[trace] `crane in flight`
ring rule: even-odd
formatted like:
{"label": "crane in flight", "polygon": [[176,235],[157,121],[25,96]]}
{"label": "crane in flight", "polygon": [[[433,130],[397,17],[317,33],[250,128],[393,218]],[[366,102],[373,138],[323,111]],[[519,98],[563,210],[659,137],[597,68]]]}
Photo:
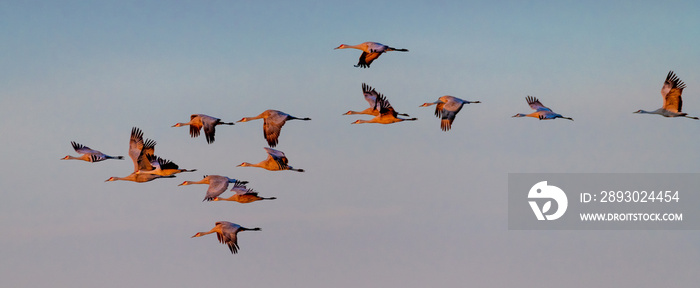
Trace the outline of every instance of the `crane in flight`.
{"label": "crane in flight", "polygon": [[682,97],[681,97],[683,90],[686,86],[685,83],[678,78],[673,71],[669,71],[662,87],[661,92],[663,100],[663,107],[652,111],[638,110],[633,113],[646,114],[657,114],[666,117],[684,117],[692,119],[699,120],[698,117],[689,116],[685,113],[682,112]]}

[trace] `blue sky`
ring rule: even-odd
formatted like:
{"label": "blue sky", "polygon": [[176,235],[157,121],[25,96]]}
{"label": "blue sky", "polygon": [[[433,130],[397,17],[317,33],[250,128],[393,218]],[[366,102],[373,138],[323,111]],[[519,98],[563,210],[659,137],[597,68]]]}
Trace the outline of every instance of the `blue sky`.
{"label": "blue sky", "polygon": [[[700,173],[698,121],[631,114],[638,109],[652,110],[661,107],[660,87],[671,69],[686,83],[683,111],[700,116],[700,72],[698,3],[690,1],[652,2],[510,1],[397,1],[378,3],[367,1],[174,1],[162,2],[16,1],[0,3],[0,100],[3,170],[0,174],[0,248],[0,276],[8,287],[89,287],[229,285],[260,287],[416,287],[435,286],[524,287],[659,286],[689,287],[698,282],[699,236],[696,231],[507,231],[507,174],[521,172]],[[215,144],[189,137],[186,128],[171,128],[174,123],[187,121],[191,113],[205,113],[232,122],[268,109],[276,109],[313,120],[286,123],[277,148],[287,154],[291,165],[308,172],[272,172],[235,165],[265,159],[261,121],[219,127]],[[69,143],[73,140],[111,155],[127,155],[129,131],[135,126],[158,143],[155,153],[195,172],[146,183],[104,182],[108,177],[129,175],[132,161],[79,162],[57,160],[68,154],[75,155]],[[250,187],[278,200],[246,204],[201,202],[206,186],[176,186],[184,180],[197,180],[209,173],[250,181]],[[367,83],[385,95],[396,109],[420,120],[389,125],[349,125],[363,116],[341,116],[348,110],[365,109],[360,84]],[[462,108],[449,133],[442,132],[431,108],[417,107],[446,94],[483,102]],[[239,234],[241,251],[234,256],[212,236],[190,239],[196,232],[209,230],[219,219],[264,230]],[[340,44],[356,44],[371,40],[411,51],[384,54],[367,69],[354,68],[361,51],[332,49]],[[541,121],[510,116],[529,112],[526,95],[536,96],[547,106],[576,120]]]}

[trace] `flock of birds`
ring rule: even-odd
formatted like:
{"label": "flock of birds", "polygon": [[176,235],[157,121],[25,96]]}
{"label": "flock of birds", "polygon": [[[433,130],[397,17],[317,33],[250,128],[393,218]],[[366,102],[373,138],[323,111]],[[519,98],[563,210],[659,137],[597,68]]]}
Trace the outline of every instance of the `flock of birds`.
{"label": "flock of birds", "polygon": [[[135,126],[131,131],[128,154],[134,165],[132,173],[124,177],[111,177],[104,182],[121,180],[142,183],[161,178],[173,178],[177,173],[197,171],[195,169],[182,169],[175,163],[155,155],[156,141],[143,138],[143,132]],[[244,162],[237,167],[257,167],[272,171],[288,170],[300,172],[305,170],[291,167],[288,159],[283,152],[272,148],[277,145],[281,130],[287,120],[312,120],[308,118],[299,118],[277,110],[267,110],[254,117],[245,117],[236,122],[247,122],[263,118],[263,134],[269,146],[264,148],[268,155],[266,159],[256,164]],[[272,200],[276,197],[260,197],[257,192],[245,185],[249,182],[218,175],[205,175],[200,181],[185,181],[178,185],[208,184],[208,188],[203,201],[233,201],[241,203],[249,203],[262,200]],[[405,121],[414,121],[418,118],[400,118],[410,116],[404,113],[398,113],[389,102],[386,97],[367,84],[362,83],[363,96],[370,106],[362,111],[348,111],[342,115],[373,115],[371,120],[357,120],[351,124],[369,123],[390,124]],[[686,85],[670,70],[662,87],[663,107],[653,111],[639,110],[633,113],[656,114],[666,117],[684,117],[698,120],[698,117],[689,116],[681,111],[682,104],[681,94]],[[446,95],[433,102],[424,103],[421,107],[436,105],[434,115],[441,119],[441,130],[449,131],[456,116],[465,104],[482,103],[478,101],[469,101]],[[218,241],[227,246],[234,255],[239,250],[237,234],[242,231],[260,231],[260,228],[248,228],[226,221],[218,221],[210,231],[196,233],[192,238],[216,233]],[[224,123],[221,119],[202,114],[193,114],[187,123],[177,123],[171,127],[189,126],[189,133],[192,138],[198,137],[203,129],[208,145],[215,141],[216,125],[234,125],[233,121]],[[367,42],[357,45],[349,45],[343,44],[334,49],[352,48],[364,51],[355,67],[368,68],[381,54],[391,51],[407,52],[407,49],[398,49],[374,42]],[[98,162],[110,159],[124,159],[124,156],[111,156],[78,143],[71,142],[73,148],[80,156],[66,156],[61,160],[80,160],[90,162]],[[528,114],[519,113],[511,117],[532,117],[540,120],[563,119],[574,120],[559,114],[545,106],[535,97],[527,96],[526,101],[535,112]],[[227,191],[231,183],[234,194],[227,198],[219,197]]]}

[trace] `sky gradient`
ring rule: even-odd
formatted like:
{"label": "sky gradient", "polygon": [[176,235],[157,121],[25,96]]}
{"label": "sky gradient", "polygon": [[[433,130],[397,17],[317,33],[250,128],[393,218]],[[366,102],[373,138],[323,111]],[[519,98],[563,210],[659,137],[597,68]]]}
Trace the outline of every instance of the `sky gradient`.
{"label": "sky gradient", "polygon": [[[523,172],[570,173],[700,173],[699,121],[633,114],[637,109],[653,110],[663,105],[659,91],[670,69],[685,83],[683,111],[700,117],[700,29],[698,1],[501,1],[390,1],[162,1],[7,1],[0,3],[0,102],[3,168],[0,177],[0,277],[6,287],[182,287],[236,285],[243,287],[664,287],[693,287],[700,279],[700,234],[696,231],[509,231],[507,227],[507,174]],[[269,108],[314,120],[287,122],[276,147],[287,154],[291,165],[307,172],[274,172],[235,165],[266,159],[261,120],[218,127],[216,142],[208,146],[203,136],[191,139],[186,128],[171,128],[174,123],[188,121],[190,113],[204,113],[229,122],[256,115]],[[127,155],[130,128],[141,127],[145,137],[157,140],[156,154],[194,172],[146,183],[104,182],[110,176],[127,176],[133,168],[130,158],[93,163],[58,160],[72,151],[71,140],[112,155]],[[264,196],[279,199],[252,203],[202,202],[206,185],[176,186],[211,173],[245,180]],[[396,109],[419,120],[387,125],[349,123],[370,116],[343,116],[344,111],[365,109],[361,83],[367,83],[385,95]],[[210,230],[220,219],[263,230],[239,234],[240,252],[233,256],[213,235],[190,239],[196,232]],[[483,103],[464,106],[449,132],[442,132],[433,107],[418,108],[446,94]],[[357,44],[372,40],[411,52],[383,54],[369,69],[355,68],[360,50],[332,50],[340,44]],[[556,112],[576,120],[544,121],[510,116],[531,111],[524,98],[532,94]]]}

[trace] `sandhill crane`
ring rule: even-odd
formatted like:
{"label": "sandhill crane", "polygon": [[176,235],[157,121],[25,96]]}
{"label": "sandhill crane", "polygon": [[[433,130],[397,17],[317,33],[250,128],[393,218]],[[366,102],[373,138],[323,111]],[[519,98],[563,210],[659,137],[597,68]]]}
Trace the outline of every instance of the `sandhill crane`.
{"label": "sandhill crane", "polygon": [[149,155],[151,154],[145,156],[154,168],[153,170],[147,171],[141,171],[138,173],[154,174],[163,176],[167,176],[172,175],[183,172],[194,172],[198,170],[192,168],[191,170],[185,169],[180,169],[178,165],[169,160],[164,159],[155,155]]}
{"label": "sandhill crane", "polygon": [[278,139],[282,127],[286,122],[288,120],[303,120],[307,121],[312,119],[308,118],[298,118],[277,110],[266,110],[257,116],[253,117],[245,117],[236,122],[247,122],[249,121],[263,118],[264,122],[263,129],[264,135],[270,147],[275,147],[278,143]]}
{"label": "sandhill crane", "polygon": [[349,45],[343,44],[333,49],[345,49],[350,48],[362,50],[363,52],[360,57],[358,64],[354,67],[369,68],[371,63],[383,53],[390,51],[408,52],[408,49],[399,49],[388,46],[380,43],[374,42],[366,42],[356,45]]}
{"label": "sandhill crane", "polygon": [[234,223],[229,222],[225,221],[217,221],[214,228],[207,232],[199,232],[190,238],[200,237],[209,234],[213,233],[217,233],[217,238],[221,244],[226,244],[229,248],[232,254],[236,254],[240,248],[239,247],[237,241],[237,236],[238,232],[243,231],[261,231],[261,228],[246,228]]}
{"label": "sandhill crane", "polygon": [[258,192],[257,192],[252,189],[250,189],[243,185],[236,185],[230,190],[235,192],[235,194],[228,198],[215,197],[213,200],[216,201],[233,201],[241,203],[249,203],[261,200],[273,200],[277,197],[264,197],[258,196]]}
{"label": "sandhill crane", "polygon": [[385,124],[389,124],[404,121],[414,121],[418,118],[398,118],[398,114],[391,105],[388,101],[382,94],[378,94],[377,99],[375,103],[375,108],[379,108],[379,115],[369,120],[357,120],[350,124],[372,123]]}
{"label": "sandhill crane", "polygon": [[[364,83],[362,83],[363,94],[366,101],[369,103],[370,107],[362,111],[354,111],[350,110],[342,115],[350,115],[361,114],[377,116],[380,114],[379,107],[376,106],[377,98],[380,94],[376,90],[370,86]],[[404,116],[408,117],[410,115],[402,113],[398,113],[397,115]]]}
{"label": "sandhill crane", "polygon": [[252,164],[247,162],[244,162],[236,167],[259,167],[270,171],[289,170],[300,172],[304,172],[304,169],[296,169],[291,166],[288,166],[288,159],[282,151],[281,151],[266,147],[264,147],[269,156],[264,160],[256,164]]}
{"label": "sandhill crane", "polygon": [[204,128],[204,131],[207,143],[210,144],[215,141],[215,126],[220,125],[234,125],[234,123],[228,122],[222,122],[221,119],[213,117],[203,114],[192,114],[190,122],[184,123],[177,123],[171,127],[180,127],[190,125],[190,134],[192,138],[199,136],[201,128]]}
{"label": "sandhill crane", "polygon": [[658,114],[667,117],[684,117],[698,120],[698,117],[687,116],[687,113],[681,113],[682,105],[682,100],[681,96],[684,88],[686,87],[684,82],[683,82],[676,76],[672,70],[668,73],[661,90],[661,94],[663,98],[663,107],[653,111],[639,110],[633,113],[650,114]]}
{"label": "sandhill crane", "polygon": [[532,117],[537,118],[540,120],[546,120],[560,118],[571,120],[573,121],[573,118],[565,117],[552,111],[551,109],[546,107],[536,98],[532,96],[526,96],[526,100],[530,107],[537,111],[530,114],[524,114],[520,113],[511,117]]}
{"label": "sandhill crane", "polygon": [[89,162],[97,162],[109,159],[123,159],[123,156],[110,156],[105,154],[101,152],[75,142],[71,141],[72,146],[75,151],[81,155],[76,157],[74,156],[68,155],[60,160],[81,160]]}
{"label": "sandhill crane", "polygon": [[129,155],[134,164],[134,171],[129,175],[125,177],[112,177],[104,182],[120,180],[131,181],[141,183],[151,181],[158,178],[172,178],[176,176],[172,175],[166,176],[148,173],[155,169],[147,158],[153,155],[156,142],[150,139],[143,140],[143,133],[138,127],[133,127],[131,132],[129,144]]}
{"label": "sandhill crane", "polygon": [[436,101],[429,103],[425,103],[419,107],[426,107],[437,104],[435,111],[435,116],[441,119],[441,129],[444,131],[449,131],[454,120],[457,114],[462,108],[464,104],[481,103],[480,101],[469,101],[458,98],[453,96],[446,95],[441,97]]}
{"label": "sandhill crane", "polygon": [[199,181],[185,181],[177,186],[197,184],[208,184],[209,186],[203,201],[211,201],[218,196],[227,190],[229,183],[234,183],[234,185],[243,185],[249,182],[247,181],[243,181],[218,175],[205,175],[203,179]]}

